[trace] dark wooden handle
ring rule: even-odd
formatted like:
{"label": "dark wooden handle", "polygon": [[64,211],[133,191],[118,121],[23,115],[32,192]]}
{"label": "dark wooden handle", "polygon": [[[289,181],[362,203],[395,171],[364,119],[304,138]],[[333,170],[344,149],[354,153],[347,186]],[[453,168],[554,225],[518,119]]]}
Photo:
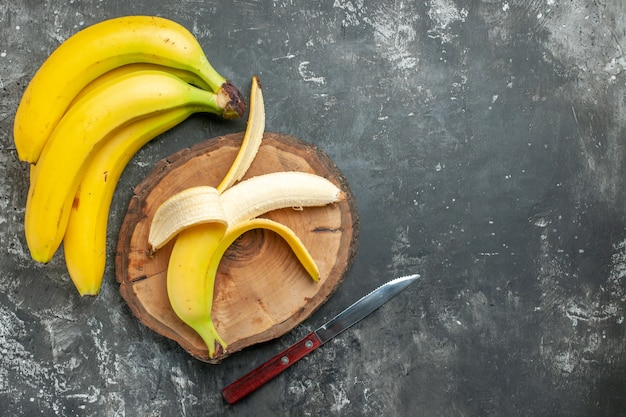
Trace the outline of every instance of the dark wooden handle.
{"label": "dark wooden handle", "polygon": [[312,332],[304,338],[264,363],[229,385],[222,390],[222,394],[228,403],[233,404],[254,391],[299,360],[322,344],[316,333]]}

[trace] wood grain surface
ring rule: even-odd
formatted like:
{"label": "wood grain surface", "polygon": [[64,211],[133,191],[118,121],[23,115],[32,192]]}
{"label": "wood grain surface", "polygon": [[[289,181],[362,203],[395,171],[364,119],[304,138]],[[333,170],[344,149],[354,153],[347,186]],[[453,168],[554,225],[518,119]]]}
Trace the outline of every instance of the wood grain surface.
{"label": "wood grain surface", "polygon": [[264,215],[292,228],[312,254],[320,270],[320,282],[313,282],[298,262],[286,243],[272,232],[259,229],[243,234],[229,249],[222,260],[216,279],[212,314],[216,328],[228,345],[226,350],[220,349],[214,358],[210,358],[200,337],[176,316],[169,303],[166,291],[166,268],[173,241],[152,256],[148,252],[147,236],[154,212],[165,199],[186,188],[199,185],[217,185],[231,165],[239,149],[243,132],[211,139],[192,148],[180,151],[157,164],[152,172],[136,187],[120,232],[116,256],[116,274],[122,296],[138,319],[149,328],[177,342],[195,358],[216,364],[230,354],[253,344],[279,337],[289,331],[309,316],[334,293],[352,264],[356,250],[359,222],[353,196],[343,175],[327,156],[318,149],[291,136],[275,133],[266,133],[261,147],[245,178],[277,171],[302,171],[324,176],[341,188],[347,197],[342,201],[323,207],[278,209]]}

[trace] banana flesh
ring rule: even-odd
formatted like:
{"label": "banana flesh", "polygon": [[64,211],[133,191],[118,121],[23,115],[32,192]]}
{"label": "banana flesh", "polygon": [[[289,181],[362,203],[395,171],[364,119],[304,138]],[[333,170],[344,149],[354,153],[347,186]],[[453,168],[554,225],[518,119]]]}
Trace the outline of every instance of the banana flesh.
{"label": "banana flesh", "polygon": [[181,231],[188,227],[204,223],[220,223],[227,227],[228,223],[226,215],[223,209],[219,193],[216,188],[208,186],[197,186],[185,190],[171,197],[161,204],[154,215],[149,232],[148,242],[150,246],[150,251],[154,252],[162,247]]}
{"label": "banana flesh", "polygon": [[59,246],[65,232],[69,214],[81,178],[93,155],[119,129],[130,123],[177,108],[187,108],[192,112],[210,112],[219,114],[223,109],[217,105],[215,94],[196,88],[164,71],[136,71],[119,78],[113,83],[106,83],[86,95],[70,109],[57,126],[46,144],[40,158],[33,171],[27,200],[25,218],[25,232],[28,245],[34,260],[45,263],[49,261]]}
{"label": "banana flesh", "polygon": [[249,220],[274,210],[292,207],[298,208],[305,207],[322,206],[343,200],[343,193],[333,183],[322,177],[313,174],[298,172],[275,172],[250,178],[238,183],[221,194],[215,188],[208,186],[192,187],[172,196],[158,207],[154,215],[149,232],[148,242],[152,251],[158,250],[185,228],[198,224],[218,221],[227,225],[228,229],[234,228],[242,222]]}
{"label": "banana flesh", "polygon": [[221,196],[222,205],[227,217],[229,226],[233,226],[243,221],[251,219],[273,210],[291,207],[296,208],[322,206],[342,200],[344,196],[341,190],[328,180],[320,176],[303,172],[274,172],[267,174],[261,175],[242,181],[224,192]]}
{"label": "banana flesh", "polygon": [[41,66],[28,85],[16,112],[14,128],[14,139],[19,159],[33,163],[37,162],[46,142],[76,96],[87,85],[105,73],[121,66],[140,62],[156,64],[190,72],[197,75],[216,94],[221,105],[227,109],[225,117],[240,117],[245,110],[245,103],[239,91],[212,67],[198,42],[190,32],[182,26],[170,20],[153,16],[125,16],[104,21],[82,30],[62,43]]}

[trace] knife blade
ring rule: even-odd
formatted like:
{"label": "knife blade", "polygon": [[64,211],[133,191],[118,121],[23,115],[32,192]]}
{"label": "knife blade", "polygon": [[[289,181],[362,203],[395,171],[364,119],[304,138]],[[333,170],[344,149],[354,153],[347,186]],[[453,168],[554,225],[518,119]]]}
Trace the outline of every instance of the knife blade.
{"label": "knife blade", "polygon": [[222,391],[222,395],[228,403],[233,404],[250,394],[299,360],[331,339],[369,315],[412,283],[421,277],[418,273],[397,278],[386,283],[374,290],[357,301],[326,323],[297,342],[227,386]]}

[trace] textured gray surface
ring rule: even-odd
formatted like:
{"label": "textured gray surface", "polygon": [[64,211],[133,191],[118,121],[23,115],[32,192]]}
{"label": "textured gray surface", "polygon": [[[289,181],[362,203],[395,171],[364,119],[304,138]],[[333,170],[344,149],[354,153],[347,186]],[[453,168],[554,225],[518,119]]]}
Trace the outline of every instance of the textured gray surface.
{"label": "textured gray surface", "polygon": [[[619,0],[544,0],[306,1],[302,0],[224,1],[3,0],[0,4],[0,406],[3,415],[94,416],[306,415],[419,416],[623,416],[626,405],[625,283],[626,271],[625,151],[626,115],[626,6]],[[339,291],[312,317],[287,336],[238,353],[216,367],[192,359],[176,345],[139,325],[119,296],[112,265],[108,266],[100,297],[81,300],[71,286],[60,252],[48,266],[35,265],[29,258],[22,230],[28,168],[18,161],[12,142],[12,119],[21,93],[40,64],[58,44],[81,28],[109,17],[140,13],[166,16],[183,24],[196,34],[216,68],[246,92],[252,75],[260,74],[266,99],[268,130],[291,134],[321,147],[346,175],[357,198],[361,219],[360,249],[354,267]],[[225,406],[218,390],[297,339],[385,280],[411,271],[422,273],[424,280],[236,406]],[[227,123],[196,116],[144,148],[125,171],[114,200],[109,231],[109,256],[113,257],[116,237],[133,187],[160,158],[212,136],[244,129],[244,121]]]}

